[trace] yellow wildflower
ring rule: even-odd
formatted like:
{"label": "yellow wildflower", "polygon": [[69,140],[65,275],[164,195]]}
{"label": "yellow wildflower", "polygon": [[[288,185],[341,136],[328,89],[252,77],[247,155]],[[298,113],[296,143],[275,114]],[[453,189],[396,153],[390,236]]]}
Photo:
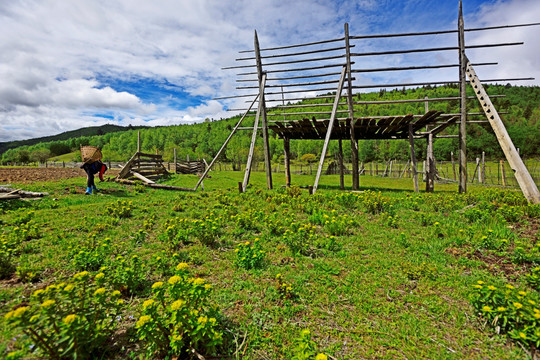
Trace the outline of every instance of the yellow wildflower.
{"label": "yellow wildflower", "polygon": [[94,296],[98,296],[104,294],[106,291],[107,290],[103,287],[102,287],[95,290],[94,295]]}
{"label": "yellow wildflower", "polygon": [[498,288],[494,287],[496,286],[490,285],[488,287],[489,290],[494,291]]}
{"label": "yellow wildflower", "polygon": [[173,285],[177,283],[182,279],[180,278],[182,277],[174,275],[176,276],[172,276],[168,281],[169,284]]}
{"label": "yellow wildflower", "polygon": [[206,280],[202,278],[196,278],[193,282],[194,285],[202,285],[206,283]]}
{"label": "yellow wildflower", "polygon": [[25,312],[29,310],[29,307],[23,306],[18,308],[12,312],[12,316],[16,318],[19,317],[21,317]]}
{"label": "yellow wildflower", "polygon": [[513,304],[516,309],[519,309],[523,307],[523,306],[522,304],[518,302],[514,302]]}
{"label": "yellow wildflower", "polygon": [[151,317],[147,315],[144,315],[140,317],[136,324],[137,329],[138,328],[143,326],[147,323],[151,321],[152,319]]}
{"label": "yellow wildflower", "polygon": [[56,302],[55,300],[47,299],[49,300],[45,300],[41,305],[42,308],[48,308],[55,304]]}
{"label": "yellow wildflower", "polygon": [[482,311],[487,312],[491,312],[492,310],[493,309],[489,306],[484,306],[482,309]]}
{"label": "yellow wildflower", "polygon": [[325,354],[321,353],[319,353],[315,358],[315,360],[327,360],[328,358]]}
{"label": "yellow wildflower", "polygon": [[103,279],[102,278],[106,275],[102,272],[100,273],[99,273],[95,276],[95,280]]}
{"label": "yellow wildflower", "polygon": [[183,306],[185,302],[182,300],[177,300],[171,304],[171,308],[174,312],[175,311],[179,309]]}
{"label": "yellow wildflower", "polygon": [[68,315],[63,319],[63,322],[67,325],[71,324],[72,322],[76,320],[77,316],[78,315],[72,314]]}
{"label": "yellow wildflower", "polygon": [[154,305],[155,301],[153,299],[150,299],[145,301],[144,300],[143,307],[145,309]]}
{"label": "yellow wildflower", "polygon": [[161,281],[154,283],[152,286],[153,289],[160,288],[163,286],[163,282],[159,282]]}
{"label": "yellow wildflower", "polygon": [[182,262],[177,265],[176,270],[179,271],[185,270],[189,268],[189,265],[186,263]]}

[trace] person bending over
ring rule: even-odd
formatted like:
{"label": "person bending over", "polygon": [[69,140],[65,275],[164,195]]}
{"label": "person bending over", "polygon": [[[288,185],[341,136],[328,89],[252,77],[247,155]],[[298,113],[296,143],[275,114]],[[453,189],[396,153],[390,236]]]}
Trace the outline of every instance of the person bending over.
{"label": "person bending over", "polygon": [[100,181],[103,181],[103,175],[107,169],[107,166],[99,160],[91,163],[84,163],[80,168],[84,169],[87,175],[87,187],[85,195],[90,195],[94,192],[100,192],[95,185],[94,178],[94,174],[98,174]]}

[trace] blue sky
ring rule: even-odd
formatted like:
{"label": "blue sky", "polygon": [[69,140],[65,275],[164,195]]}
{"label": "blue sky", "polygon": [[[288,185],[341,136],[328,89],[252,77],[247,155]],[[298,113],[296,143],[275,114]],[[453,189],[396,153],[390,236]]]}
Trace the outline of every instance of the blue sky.
{"label": "blue sky", "polygon": [[[120,125],[167,125],[196,122],[209,118],[217,119],[231,116],[227,108],[243,107],[238,100],[211,100],[216,97],[237,95],[234,71],[222,71],[221,67],[235,65],[238,51],[253,48],[253,30],[257,30],[262,47],[301,43],[341,37],[344,23],[349,22],[351,35],[359,35],[456,29],[459,0],[361,0],[339,1],[317,0],[156,0],[12,0],[0,2],[0,128],[0,141],[18,140],[55,134],[82,127],[112,123]],[[534,77],[538,80],[518,83],[524,85],[540,84],[540,50],[537,44],[540,31],[539,26],[504,31],[468,33],[466,39],[469,44],[515,41],[525,41],[525,45],[515,49],[504,48],[487,51],[470,51],[469,56],[473,62],[497,60],[500,66],[482,68],[481,78]],[[466,27],[473,27],[540,22],[540,0],[464,0],[463,5]],[[416,48],[455,43],[455,36],[440,36],[420,40],[365,41],[354,51],[383,49],[387,47]],[[385,77],[365,76],[359,80],[367,83],[424,81],[433,75],[421,72],[416,74],[390,74]],[[421,61],[417,58],[389,57],[376,64],[359,62],[358,66],[365,67]],[[455,54],[441,55],[440,62],[455,63]],[[456,74],[449,70],[438,74],[454,80]]]}

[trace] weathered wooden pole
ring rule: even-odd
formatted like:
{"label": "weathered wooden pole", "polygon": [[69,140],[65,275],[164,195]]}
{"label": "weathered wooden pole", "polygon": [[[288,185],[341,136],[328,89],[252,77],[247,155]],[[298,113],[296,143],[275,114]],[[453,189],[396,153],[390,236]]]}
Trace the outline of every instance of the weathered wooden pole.
{"label": "weathered wooden pole", "polygon": [[464,23],[462,9],[462,1],[460,0],[459,5],[458,32],[459,58],[460,103],[460,116],[459,139],[459,177],[460,175],[459,184],[459,193],[466,193],[467,189],[467,168],[466,145],[466,122],[467,118],[466,99],[466,69],[467,63],[465,54]]}
{"label": "weathered wooden pole", "polygon": [[359,187],[358,155],[358,143],[356,139],[355,130],[355,125],[356,121],[354,116],[354,112],[352,96],[352,82],[351,59],[350,47],[349,38],[349,27],[348,23],[345,23],[344,31],[345,35],[346,56],[347,62],[346,70],[347,72],[347,101],[349,114],[351,149],[352,173],[352,189],[356,191]]}
{"label": "weathered wooden pole", "polygon": [[344,182],[344,170],[343,155],[342,140],[340,137],[338,145],[338,152],[339,150],[338,157],[339,168],[340,180],[340,189],[343,190],[345,189]]}
{"label": "weathered wooden pole", "polygon": [[[261,86],[262,92],[259,92],[259,102],[261,110],[262,126],[263,139],[263,143],[265,166],[267,181],[267,189],[273,189],[271,161],[269,146],[269,139],[267,119],[265,100],[264,91],[264,86]],[[257,66],[258,78],[260,85],[262,85],[263,81],[263,76],[265,77],[262,67],[259,43],[257,33],[255,30],[254,40],[255,54]],[[266,82],[266,77],[264,80]]]}
{"label": "weathered wooden pole", "polygon": [[141,152],[141,144],[140,131],[138,131],[137,134],[137,152]]}
{"label": "weathered wooden pole", "polygon": [[451,152],[451,159],[453,174],[453,180],[456,180],[456,168],[454,158],[454,154],[455,153]]}
{"label": "weathered wooden pole", "polygon": [[291,182],[290,161],[290,140],[288,137],[284,137],[283,139],[284,155],[285,176],[286,182],[286,186],[289,187],[291,186]]}
{"label": "weathered wooden pole", "polygon": [[434,192],[434,186],[435,168],[433,152],[433,136],[432,132],[429,132],[427,140],[428,145],[427,146],[426,172],[426,192]]}
{"label": "weathered wooden pole", "polygon": [[414,144],[414,140],[413,133],[412,124],[409,124],[409,139],[411,158],[411,166],[415,192],[419,192],[418,178],[417,173],[417,166],[415,153]]}
{"label": "weathered wooden pole", "polygon": [[477,97],[492,128],[510,166],[514,172],[515,177],[524,195],[530,203],[535,204],[540,203],[540,192],[519,154],[512,141],[497,111],[493,105],[487,93],[482,85],[469,61],[465,58],[467,62],[467,74]]}
{"label": "weathered wooden pole", "polygon": [[177,172],[177,152],[175,147],[174,149],[174,170],[176,174]]}
{"label": "weathered wooden pole", "polygon": [[504,188],[506,185],[506,177],[505,173],[504,160],[500,160],[500,167],[501,171],[502,185]]}
{"label": "weathered wooden pole", "polygon": [[481,158],[482,164],[482,170],[481,183],[484,184],[485,182],[486,174],[485,176],[486,171],[485,162],[485,153],[483,150],[482,155],[482,160]]}

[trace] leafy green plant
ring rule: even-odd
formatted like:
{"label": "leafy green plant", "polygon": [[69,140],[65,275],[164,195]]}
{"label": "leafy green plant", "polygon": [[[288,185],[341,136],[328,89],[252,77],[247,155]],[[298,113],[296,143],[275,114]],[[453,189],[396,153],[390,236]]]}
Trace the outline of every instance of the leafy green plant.
{"label": "leafy green plant", "polygon": [[531,287],[537,291],[540,291],[540,266],[537,266],[532,269],[530,273],[525,275],[525,278],[527,282]]}
{"label": "leafy green plant", "polygon": [[96,235],[92,235],[89,244],[85,246],[77,246],[72,249],[72,254],[70,254],[71,263],[76,270],[96,271],[105,265],[111,253],[111,238],[106,238],[98,242]]}
{"label": "leafy green plant", "polygon": [[369,190],[367,190],[362,193],[359,196],[361,204],[367,212],[375,215],[384,212],[394,216],[394,210],[392,202],[390,198],[383,196],[381,192],[376,192]]}
{"label": "leafy green plant", "polygon": [[429,264],[423,261],[421,264],[415,264],[408,262],[401,264],[402,271],[406,275],[409,280],[418,280],[424,278],[435,279],[438,275],[438,270],[433,264]]}
{"label": "leafy green plant", "polygon": [[312,338],[310,329],[303,329],[298,337],[293,340],[293,353],[292,360],[327,360],[328,357],[322,353],[317,353],[317,349],[318,347],[315,341]]}
{"label": "leafy green plant", "polygon": [[248,241],[238,244],[235,250],[236,254],[235,264],[239,267],[241,267],[247,270],[252,269],[257,269],[262,267],[264,263],[265,259],[265,253],[262,249],[260,243],[259,238],[255,238],[252,242]]}
{"label": "leafy green plant", "polygon": [[219,328],[216,318],[218,314],[216,308],[209,303],[209,295],[212,287],[203,278],[193,278],[188,276],[188,264],[180,263],[176,268],[176,274],[169,278],[167,282],[157,282],[152,285],[153,296],[144,302],[136,326],[137,335],[140,340],[149,358],[164,357],[174,357],[186,356],[186,352],[190,350],[202,353],[214,353],[223,340],[223,335]]}
{"label": "leafy green plant", "polygon": [[128,258],[120,255],[107,262],[107,266],[101,268],[99,276],[104,278],[104,281],[113,288],[122,292],[123,293],[131,295],[145,293],[147,282],[146,277],[147,271],[147,267],[144,261],[142,261],[136,254]]}
{"label": "leafy green plant", "polygon": [[14,272],[16,268],[15,263],[14,265],[13,259],[15,251],[15,247],[8,241],[8,237],[5,235],[0,236],[0,279],[5,279],[10,277]]}
{"label": "leafy green plant", "polygon": [[309,224],[302,225],[295,223],[291,224],[291,229],[286,229],[282,237],[283,241],[288,247],[292,253],[296,255],[298,254],[308,256],[314,254],[314,243],[317,237],[315,231],[315,227]]}
{"label": "leafy green plant", "polygon": [[279,295],[282,300],[291,299],[295,298],[297,296],[296,295],[293,289],[292,283],[288,283],[286,281],[285,282],[281,273],[278,273],[275,278],[276,282],[276,289]]}
{"label": "leafy green plant", "polygon": [[105,343],[109,341],[117,327],[118,322],[116,318],[123,308],[123,302],[120,298],[120,292],[111,291],[100,285],[99,281],[92,282],[88,271],[74,275],[71,282],[51,285],[44,289],[37,290],[33,293],[28,302],[18,305],[4,316],[7,323],[28,336],[39,353],[50,359],[89,359],[100,357],[106,348]]}
{"label": "leafy green plant", "polygon": [[134,202],[122,200],[118,200],[117,202],[110,204],[105,208],[105,212],[109,215],[114,219],[128,218],[132,216],[132,212],[134,208],[133,203]]}
{"label": "leafy green plant", "polygon": [[478,314],[486,319],[488,323],[502,333],[506,333],[513,339],[523,344],[529,348],[538,348],[540,345],[540,308],[537,295],[518,289],[511,285],[507,285],[503,288],[499,288],[493,285],[488,285],[482,281],[478,281],[477,284],[473,285],[474,290],[471,296],[471,301]]}

